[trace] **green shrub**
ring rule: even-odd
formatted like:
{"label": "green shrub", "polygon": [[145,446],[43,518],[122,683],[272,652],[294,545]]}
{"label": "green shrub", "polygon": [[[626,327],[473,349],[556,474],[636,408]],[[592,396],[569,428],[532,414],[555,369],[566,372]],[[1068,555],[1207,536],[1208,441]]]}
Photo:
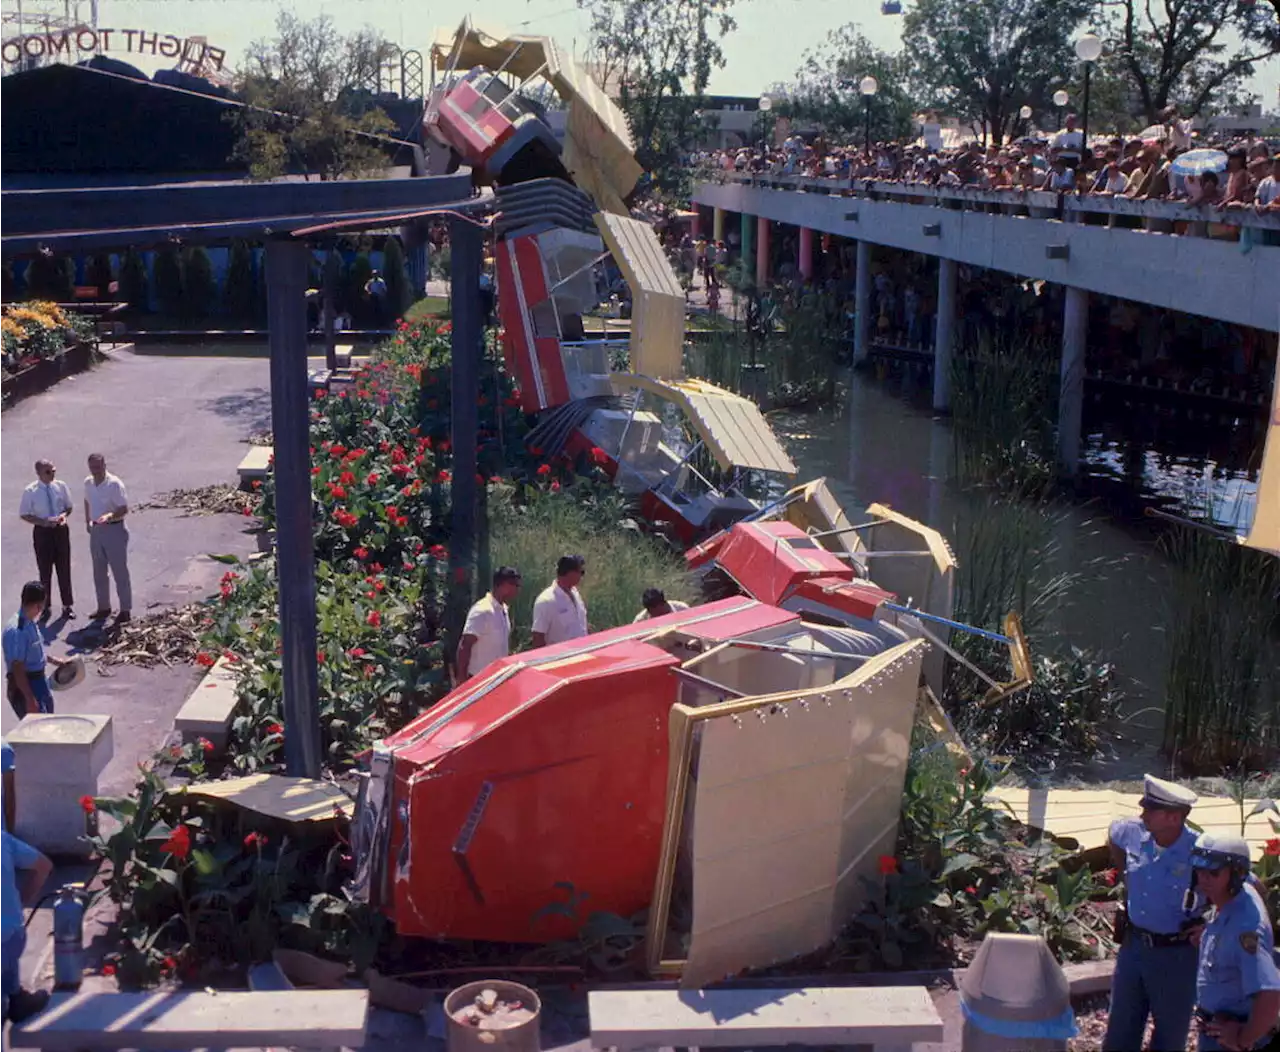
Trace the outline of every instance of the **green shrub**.
{"label": "green shrub", "polygon": [[241,324],[248,324],[254,316],[257,294],[252,253],[248,243],[242,239],[235,239],[230,246],[227,272],[224,289],[224,305],[228,317]]}
{"label": "green shrub", "polygon": [[88,272],[88,283],[96,288],[98,300],[104,302],[109,301],[111,297],[110,284],[115,280],[111,256],[107,253],[100,253],[92,256]]}
{"label": "green shrub", "polygon": [[413,302],[413,292],[406,267],[403,249],[399,237],[388,236],[383,244],[383,276],[387,286],[387,306],[392,318],[401,318]]}
{"label": "green shrub", "polygon": [[60,256],[45,252],[38,252],[27,267],[25,296],[29,299],[65,303],[75,301],[74,262],[67,256]]}
{"label": "green shrub", "polygon": [[176,316],[182,314],[183,302],[183,288],[181,260],[178,248],[170,242],[156,252],[153,264],[153,277],[156,295],[160,308],[163,312]]}
{"label": "green shrub", "polygon": [[131,247],[126,253],[122,261],[120,279],[120,291],[122,300],[135,310],[146,311],[149,305],[148,286],[148,279],[145,261],[140,253]]}
{"label": "green shrub", "polygon": [[188,321],[206,321],[209,315],[217,294],[217,288],[210,259],[204,247],[196,246],[186,250],[181,259],[181,315]]}

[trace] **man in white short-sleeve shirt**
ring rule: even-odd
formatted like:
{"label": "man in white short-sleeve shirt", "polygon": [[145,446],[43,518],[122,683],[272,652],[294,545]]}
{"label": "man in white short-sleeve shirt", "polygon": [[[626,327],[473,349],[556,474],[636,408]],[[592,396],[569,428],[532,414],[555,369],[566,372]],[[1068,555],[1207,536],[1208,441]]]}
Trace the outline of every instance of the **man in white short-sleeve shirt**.
{"label": "man in white short-sleeve shirt", "polygon": [[633,623],[637,623],[654,618],[661,617],[673,612],[687,610],[688,604],[678,600],[667,601],[663,590],[655,587],[650,587],[645,590],[642,596],[642,611],[633,618]]}
{"label": "man in white short-sleeve shirt", "polygon": [[585,573],[585,559],[580,555],[565,555],[558,560],[555,581],[539,595],[535,601],[531,634],[533,648],[541,647],[585,636],[588,632],[586,608],[577,587]]}
{"label": "man in white short-sleeve shirt", "polygon": [[456,679],[460,683],[483,671],[494,661],[510,653],[510,626],[509,605],[517,597],[521,584],[521,575],[515,567],[503,566],[493,573],[491,591],[473,605],[468,613],[457,652]]}
{"label": "man in white short-sleeve shirt", "polygon": [[129,533],[124,521],[128,511],[128,499],[124,484],[118,477],[107,472],[105,457],[95,452],[88,457],[89,474],[84,483],[84,505],[86,529],[89,534],[97,608],[91,617],[94,621],[104,619],[110,615],[110,578],[114,577],[120,605],[118,620],[122,622],[130,620],[132,603],[131,582],[127,561]]}

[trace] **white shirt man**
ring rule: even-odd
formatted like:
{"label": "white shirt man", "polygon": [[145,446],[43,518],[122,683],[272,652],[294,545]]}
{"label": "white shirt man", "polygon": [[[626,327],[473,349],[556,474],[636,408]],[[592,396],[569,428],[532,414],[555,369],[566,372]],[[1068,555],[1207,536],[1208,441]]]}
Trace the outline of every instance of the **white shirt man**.
{"label": "white shirt man", "polygon": [[[70,514],[73,509],[71,492],[66,482],[56,478],[45,481],[42,473],[36,480],[25,487],[21,499],[19,513],[22,518],[34,517],[44,519],[53,519]],[[37,471],[41,471],[42,462]]]}
{"label": "white shirt man", "polygon": [[585,561],[581,555],[562,556],[557,564],[557,579],[537,597],[534,606],[531,635],[534,648],[549,645],[585,636],[588,632],[586,608],[577,587],[585,573]]}
{"label": "white shirt man", "polygon": [[1280,200],[1280,158],[1273,163],[1272,173],[1259,181],[1255,196],[1255,204],[1260,208],[1266,208],[1276,205]]}
{"label": "white shirt man", "polygon": [[114,577],[120,604],[119,621],[130,620],[132,603],[131,580],[127,562],[129,534],[125,521],[129,508],[126,488],[120,479],[106,471],[105,458],[100,454],[93,454],[87,459],[91,474],[85,479],[84,492],[85,525],[89,535],[97,608],[91,616],[93,620],[105,619],[110,613],[110,578]]}
{"label": "white shirt man", "polygon": [[687,610],[690,604],[677,600],[667,600],[663,591],[657,588],[650,588],[645,590],[642,597],[642,611],[633,619],[633,623],[637,623],[654,618],[665,616],[673,612]]}
{"label": "white shirt man", "polygon": [[469,609],[458,650],[457,679],[461,682],[484,671],[492,662],[508,655],[510,651],[510,621],[508,605],[518,595],[522,577],[514,567],[501,567],[493,574],[493,589]]}
{"label": "white shirt man", "polygon": [[1085,143],[1082,132],[1075,128],[1075,115],[1068,115],[1065,129],[1057,133],[1053,140],[1052,145],[1059,155],[1069,158],[1069,167],[1073,167],[1081,158]]}
{"label": "white shirt man", "polygon": [[24,488],[19,511],[21,518],[33,526],[33,544],[39,576],[49,601],[40,617],[47,619],[52,602],[52,577],[56,569],[63,608],[63,620],[74,617],[70,561],[70,532],[67,522],[73,508],[71,492],[66,482],[56,478],[56,468],[51,461],[41,459],[35,465],[37,479]]}

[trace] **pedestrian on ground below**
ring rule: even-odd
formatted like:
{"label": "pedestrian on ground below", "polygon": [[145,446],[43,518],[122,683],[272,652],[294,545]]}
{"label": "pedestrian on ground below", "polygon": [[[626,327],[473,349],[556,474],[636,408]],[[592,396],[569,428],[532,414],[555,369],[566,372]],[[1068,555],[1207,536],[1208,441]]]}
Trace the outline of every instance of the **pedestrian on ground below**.
{"label": "pedestrian on ground below", "polygon": [[520,572],[514,567],[502,566],[493,573],[491,590],[471,607],[467,615],[457,653],[455,680],[460,683],[481,672],[494,661],[510,654],[510,620],[509,607],[518,595],[522,581]]}
{"label": "pedestrian on ground below", "polygon": [[[53,575],[56,569],[63,610],[60,618],[67,620],[74,619],[69,518],[73,510],[71,492],[65,481],[56,478],[56,467],[50,460],[40,459],[35,462],[36,481],[29,484],[23,491],[19,512],[21,518],[33,526],[33,543],[39,578],[47,594],[51,596]],[[48,619],[50,612],[50,603],[41,617]]]}
{"label": "pedestrian on ground below", "polygon": [[32,581],[23,586],[19,612],[7,622],[3,631],[3,650],[5,663],[7,696],[19,720],[30,714],[53,714],[54,700],[46,674],[46,665],[61,666],[69,662],[46,654],[44,638],[38,623],[46,603],[47,594],[41,582]]}
{"label": "pedestrian on ground below", "polygon": [[23,908],[35,906],[45,883],[53,870],[52,862],[38,850],[4,830],[0,832],[0,940],[0,983],[3,993],[3,1018],[15,1023],[22,1022],[42,1010],[51,997],[48,991],[26,991],[21,988],[21,959],[27,941]]}
{"label": "pedestrian on ground below", "polygon": [[633,623],[641,622],[649,619],[664,616],[675,611],[688,610],[689,604],[678,600],[668,601],[662,589],[651,587],[645,590],[642,596],[642,610],[633,619]]}
{"label": "pedestrian on ground below", "polygon": [[124,521],[129,511],[127,492],[121,479],[107,471],[105,457],[98,452],[88,457],[89,474],[84,483],[84,505],[86,529],[89,534],[97,608],[91,616],[91,620],[102,620],[111,615],[110,594],[110,578],[114,576],[120,607],[117,621],[126,622],[131,618],[132,597],[128,558],[129,531]]}
{"label": "pedestrian on ground below", "polygon": [[531,635],[532,646],[536,648],[582,637],[588,633],[586,605],[577,589],[586,572],[584,556],[578,555],[563,555],[557,562],[555,581],[539,594],[534,605]]}

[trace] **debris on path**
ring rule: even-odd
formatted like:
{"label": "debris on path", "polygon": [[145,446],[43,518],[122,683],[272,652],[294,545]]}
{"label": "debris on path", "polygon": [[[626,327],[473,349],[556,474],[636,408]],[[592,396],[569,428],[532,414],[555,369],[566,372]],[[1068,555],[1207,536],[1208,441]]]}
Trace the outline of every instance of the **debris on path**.
{"label": "debris on path", "polygon": [[272,431],[268,430],[251,432],[247,437],[241,440],[246,444],[253,445],[270,446],[274,446],[274,435]]}
{"label": "debris on path", "polygon": [[161,508],[182,510],[188,515],[231,514],[254,514],[261,499],[256,493],[247,493],[235,487],[223,484],[217,484],[193,489],[177,489],[157,496],[140,504],[139,509]]}
{"label": "debris on path", "polygon": [[95,651],[100,674],[111,675],[103,667],[126,664],[149,668],[159,665],[170,666],[195,662],[196,654],[202,650],[201,639],[212,623],[209,613],[203,605],[194,604],[136,618],[124,623],[114,623],[104,628],[103,641]]}

